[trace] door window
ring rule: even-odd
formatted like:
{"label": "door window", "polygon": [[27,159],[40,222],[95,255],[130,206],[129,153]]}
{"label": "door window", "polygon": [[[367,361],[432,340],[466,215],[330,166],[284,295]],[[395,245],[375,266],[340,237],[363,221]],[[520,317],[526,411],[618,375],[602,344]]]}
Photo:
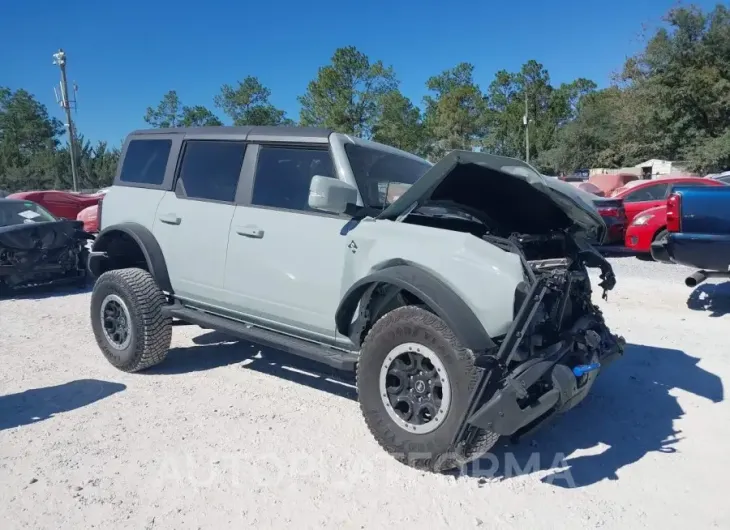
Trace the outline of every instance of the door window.
{"label": "door window", "polygon": [[185,143],[176,190],[186,198],[214,201],[234,202],[244,157],[246,144],[238,141],[228,141],[192,140]]}
{"label": "door window", "polygon": [[120,174],[120,182],[151,185],[159,185],[163,184],[168,159],[172,144],[171,140],[150,139],[130,140],[125,154]]}
{"label": "door window", "polygon": [[669,185],[665,183],[656,183],[658,184],[643,187],[627,194],[623,201],[626,203],[654,201],[660,201],[664,199]]}
{"label": "door window", "polygon": [[336,178],[333,164],[328,150],[322,149],[270,146],[262,146],[259,152],[252,198],[252,205],[300,211],[317,211],[310,208],[308,204],[309,190],[312,177],[318,175],[327,177]]}

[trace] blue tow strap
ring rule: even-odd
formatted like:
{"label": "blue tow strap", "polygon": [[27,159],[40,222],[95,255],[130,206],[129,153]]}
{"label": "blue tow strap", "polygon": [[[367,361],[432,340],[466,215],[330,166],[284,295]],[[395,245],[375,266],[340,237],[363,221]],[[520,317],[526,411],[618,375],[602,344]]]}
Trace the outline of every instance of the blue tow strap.
{"label": "blue tow strap", "polygon": [[592,363],[594,364],[582,365],[574,366],[573,371],[574,375],[578,378],[589,372],[596,370],[600,368],[600,363]]}

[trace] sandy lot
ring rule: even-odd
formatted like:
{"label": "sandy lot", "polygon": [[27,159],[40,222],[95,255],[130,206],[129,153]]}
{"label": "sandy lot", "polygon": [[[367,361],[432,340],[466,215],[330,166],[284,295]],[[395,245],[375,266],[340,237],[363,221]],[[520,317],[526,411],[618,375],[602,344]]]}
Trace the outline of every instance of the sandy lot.
{"label": "sandy lot", "polygon": [[359,413],[351,378],[287,356],[194,327],[176,328],[168,361],[147,374],[127,375],[115,370],[101,357],[89,329],[88,292],[0,301],[0,520],[3,528],[221,529],[226,528],[373,528],[416,524],[439,528],[730,528],[730,507],[726,496],[730,457],[725,445],[730,436],[730,409],[723,393],[730,380],[730,351],[726,342],[730,325],[730,287],[704,284],[694,293],[682,283],[687,269],[613,257],[619,284],[602,305],[610,325],[630,342],[625,356],[601,376],[588,400],[531,440],[514,447],[503,443],[466,474],[436,475],[414,471],[385,456],[370,436]]}

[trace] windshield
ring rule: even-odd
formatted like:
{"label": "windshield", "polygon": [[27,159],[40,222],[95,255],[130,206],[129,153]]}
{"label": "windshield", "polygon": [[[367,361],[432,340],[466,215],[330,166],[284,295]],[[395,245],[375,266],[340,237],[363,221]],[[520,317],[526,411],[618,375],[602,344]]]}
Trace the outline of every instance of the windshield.
{"label": "windshield", "polygon": [[11,201],[0,198],[0,227],[4,227],[16,225],[43,222],[49,222],[56,221],[55,217],[42,207],[36,203],[29,201]]}
{"label": "windshield", "polygon": [[409,187],[428,171],[432,166],[428,161],[418,158],[354,144],[346,144],[345,149],[347,153],[354,176],[360,190],[365,207],[383,208],[394,201]]}

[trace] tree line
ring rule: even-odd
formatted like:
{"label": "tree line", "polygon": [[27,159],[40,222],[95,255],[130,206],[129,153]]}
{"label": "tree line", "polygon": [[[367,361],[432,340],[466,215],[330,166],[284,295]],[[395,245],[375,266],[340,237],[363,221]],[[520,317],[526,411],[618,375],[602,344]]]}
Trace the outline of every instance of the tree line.
{"label": "tree line", "polygon": [[[474,65],[463,62],[426,80],[427,94],[419,107],[401,92],[395,69],[351,46],[338,48],[298,98],[300,111],[296,120],[271,103],[271,90],[250,74],[233,85],[225,83],[214,98],[214,109],[183,103],[174,89],[163,95],[159,104],[147,108],[143,120],[152,127],[214,126],[226,122],[235,125],[288,125],[319,126],[385,143],[436,160],[452,149],[478,150],[525,159],[525,111],[527,107],[531,163],[544,173],[570,172],[579,168],[631,166],[653,157],[684,162],[692,171],[709,172],[730,169],[730,8],[721,4],[706,12],[694,6],[673,8],[639,53],[627,59],[609,87],[600,89],[592,80],[581,78],[557,85],[552,83],[547,68],[532,59],[515,72],[499,70],[490,84],[481,88],[474,79]],[[70,188],[70,158],[63,125],[27,91],[0,87],[0,189]],[[80,136],[78,150],[80,187],[95,188],[110,184],[119,155],[119,148],[100,141],[93,145]]]}

